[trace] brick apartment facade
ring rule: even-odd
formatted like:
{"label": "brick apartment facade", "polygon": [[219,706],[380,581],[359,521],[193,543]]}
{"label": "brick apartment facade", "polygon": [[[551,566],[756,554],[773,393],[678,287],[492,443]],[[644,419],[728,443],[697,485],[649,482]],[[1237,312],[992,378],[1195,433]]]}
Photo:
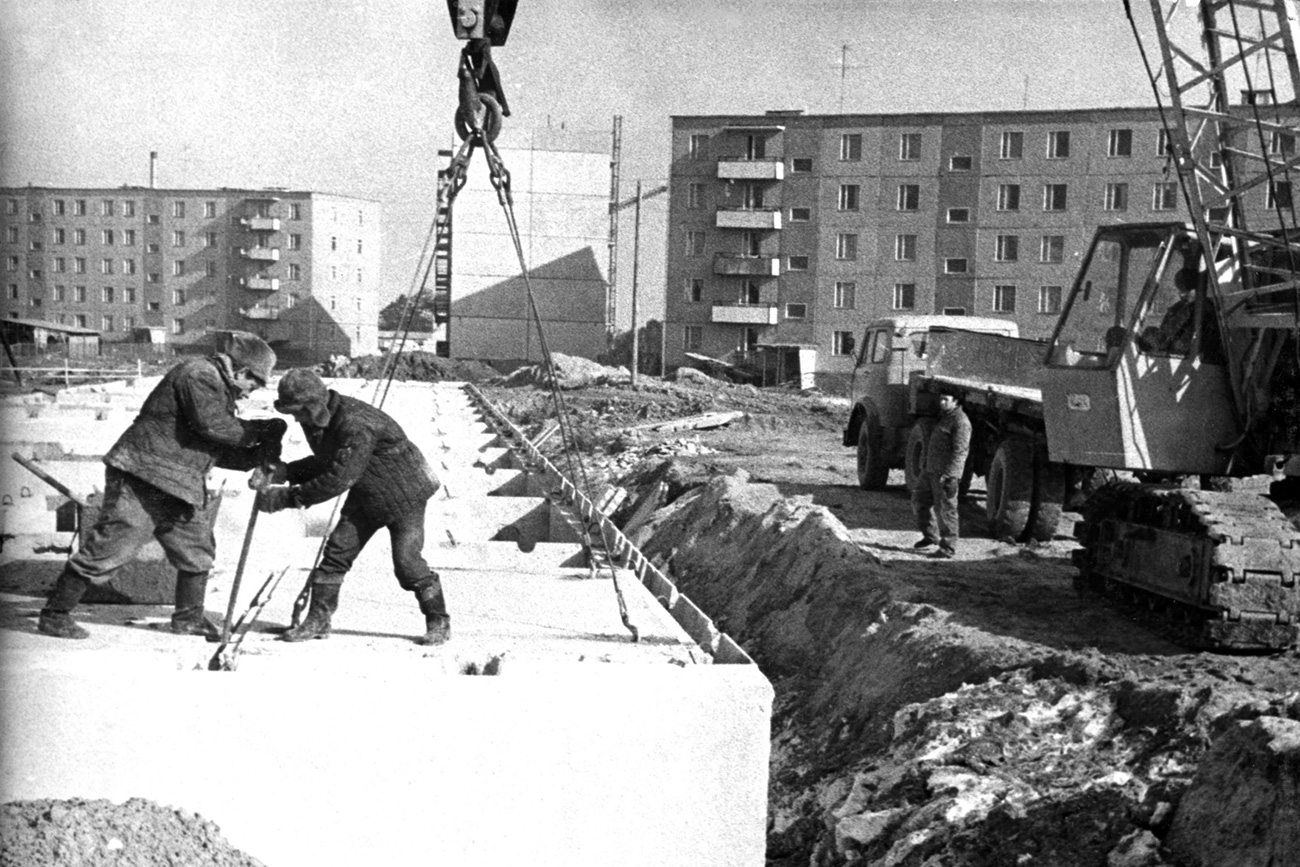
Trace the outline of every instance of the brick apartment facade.
{"label": "brick apartment facade", "polygon": [[0,189],[0,252],[4,291],[0,316],[97,329],[105,344],[149,339],[181,346],[210,343],[213,330],[248,330],[265,337],[287,360],[322,360],[338,353],[353,356],[377,353],[381,249],[380,208],[377,202],[333,194],[284,190],[24,187]]}

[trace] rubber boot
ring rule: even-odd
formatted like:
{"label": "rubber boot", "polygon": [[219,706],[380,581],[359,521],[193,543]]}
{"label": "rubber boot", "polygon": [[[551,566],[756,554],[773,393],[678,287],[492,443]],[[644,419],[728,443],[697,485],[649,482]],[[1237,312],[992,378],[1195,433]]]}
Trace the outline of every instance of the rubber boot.
{"label": "rubber boot", "polygon": [[279,638],[284,641],[297,642],[313,639],[323,639],[329,637],[331,616],[337,609],[341,584],[333,584],[311,583],[310,588],[310,601],[307,615],[299,625],[284,632]]}
{"label": "rubber boot", "polygon": [[414,591],[418,601],[420,609],[426,620],[426,633],[415,640],[417,644],[428,646],[440,645],[449,640],[451,634],[450,619],[446,611],[445,602],[438,573],[431,573],[430,578],[416,586]]}
{"label": "rubber boot", "polygon": [[43,634],[66,639],[86,639],[89,635],[88,631],[77,624],[71,614],[90,585],[90,581],[65,567],[59,576],[38,620],[38,631]]}
{"label": "rubber boot", "polygon": [[178,572],[175,594],[175,610],[171,618],[171,632],[181,635],[200,635],[210,642],[219,642],[221,638],[221,630],[205,616],[205,599],[209,572]]}

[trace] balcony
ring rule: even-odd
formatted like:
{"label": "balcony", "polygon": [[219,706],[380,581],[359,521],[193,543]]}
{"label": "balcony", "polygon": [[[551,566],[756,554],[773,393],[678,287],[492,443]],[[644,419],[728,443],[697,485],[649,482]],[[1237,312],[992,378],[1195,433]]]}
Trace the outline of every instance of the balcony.
{"label": "balcony", "polygon": [[256,247],[240,247],[239,252],[240,256],[244,258],[256,261],[269,262],[278,262],[280,258],[280,248],[258,246]]}
{"label": "balcony", "polygon": [[247,217],[241,219],[241,226],[246,230],[259,232],[264,231],[270,232],[279,231],[281,227],[280,219],[275,217]]}
{"label": "balcony", "polygon": [[721,228],[750,229],[766,230],[771,229],[782,229],[782,215],[780,209],[756,208],[718,208],[716,218],[716,227]]}
{"label": "balcony", "polygon": [[279,308],[256,306],[240,310],[241,314],[244,318],[252,320],[274,320],[278,319],[280,312]]}
{"label": "balcony", "polygon": [[763,325],[777,325],[777,305],[766,303],[747,304],[737,303],[726,304],[714,303],[712,307],[711,322],[719,324]]}
{"label": "balcony", "polygon": [[780,261],[778,257],[762,257],[744,256],[737,254],[719,253],[715,255],[713,273],[726,276],[779,276],[780,270]]}
{"label": "balcony", "polygon": [[784,161],[780,158],[743,159],[739,158],[723,158],[718,161],[718,178],[724,180],[782,180],[784,176]]}
{"label": "balcony", "polygon": [[251,290],[274,291],[279,289],[280,282],[279,278],[260,276],[240,278],[239,283],[244,287]]}

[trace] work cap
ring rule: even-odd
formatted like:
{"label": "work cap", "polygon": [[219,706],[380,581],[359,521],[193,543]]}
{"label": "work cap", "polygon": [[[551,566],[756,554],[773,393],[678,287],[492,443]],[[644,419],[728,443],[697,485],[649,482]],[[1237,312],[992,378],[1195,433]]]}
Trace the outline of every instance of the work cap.
{"label": "work cap", "polygon": [[281,379],[278,388],[279,397],[273,405],[277,411],[288,414],[304,408],[318,410],[328,404],[328,392],[322,380],[314,371],[304,368],[290,369]]}
{"label": "work cap", "polygon": [[260,337],[248,332],[236,331],[229,334],[224,348],[220,350],[230,358],[234,369],[247,368],[260,385],[265,386],[269,380],[277,360],[274,351]]}

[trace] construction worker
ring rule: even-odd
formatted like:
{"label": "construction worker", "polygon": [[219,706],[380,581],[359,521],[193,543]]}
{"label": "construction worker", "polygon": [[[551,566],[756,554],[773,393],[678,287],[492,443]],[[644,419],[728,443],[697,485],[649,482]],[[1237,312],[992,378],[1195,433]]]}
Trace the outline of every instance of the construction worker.
{"label": "construction worker", "polygon": [[938,543],[938,549],[932,556],[947,559],[955,557],[955,543],[959,534],[958,493],[971,439],[971,423],[953,394],[941,394],[939,398],[939,417],[929,436],[924,467],[918,475],[911,495],[913,508],[922,537],[913,547],[920,551]]}
{"label": "construction worker", "polygon": [[270,514],[285,508],[302,508],[321,503],[347,492],[337,524],[328,537],[319,564],[309,576],[310,606],[302,623],[280,636],[290,642],[327,638],[344,578],[362,549],[377,531],[386,527],[390,535],[394,568],[400,587],[413,593],[426,620],[426,632],[416,643],[438,645],[450,638],[450,622],[439,577],[423,557],[426,504],[441,485],[420,451],[406,436],[399,424],[383,411],[363,401],[329,390],[318,375],[309,369],[293,369],[281,379],[276,410],[291,415],[300,424],[313,455],[287,464],[276,464],[265,478],[250,479],[250,485],[270,482],[258,499],[259,508]]}
{"label": "construction worker", "polygon": [[214,466],[245,471],[279,458],[280,442],[288,426],[282,419],[242,420],[235,415],[236,401],[267,384],[276,361],[274,351],[256,335],[234,331],[214,355],[188,359],[173,367],[145,400],[138,415],[105,456],[105,489],[98,516],[79,549],[68,559],[38,620],[38,632],[61,638],[84,639],[89,635],[70,615],[92,583],[103,583],[134,558],[150,537],[157,539],[177,574],[172,632],[220,640],[220,630],[203,614],[206,588],[215,553],[214,522],[217,504],[208,496],[207,475]]}

